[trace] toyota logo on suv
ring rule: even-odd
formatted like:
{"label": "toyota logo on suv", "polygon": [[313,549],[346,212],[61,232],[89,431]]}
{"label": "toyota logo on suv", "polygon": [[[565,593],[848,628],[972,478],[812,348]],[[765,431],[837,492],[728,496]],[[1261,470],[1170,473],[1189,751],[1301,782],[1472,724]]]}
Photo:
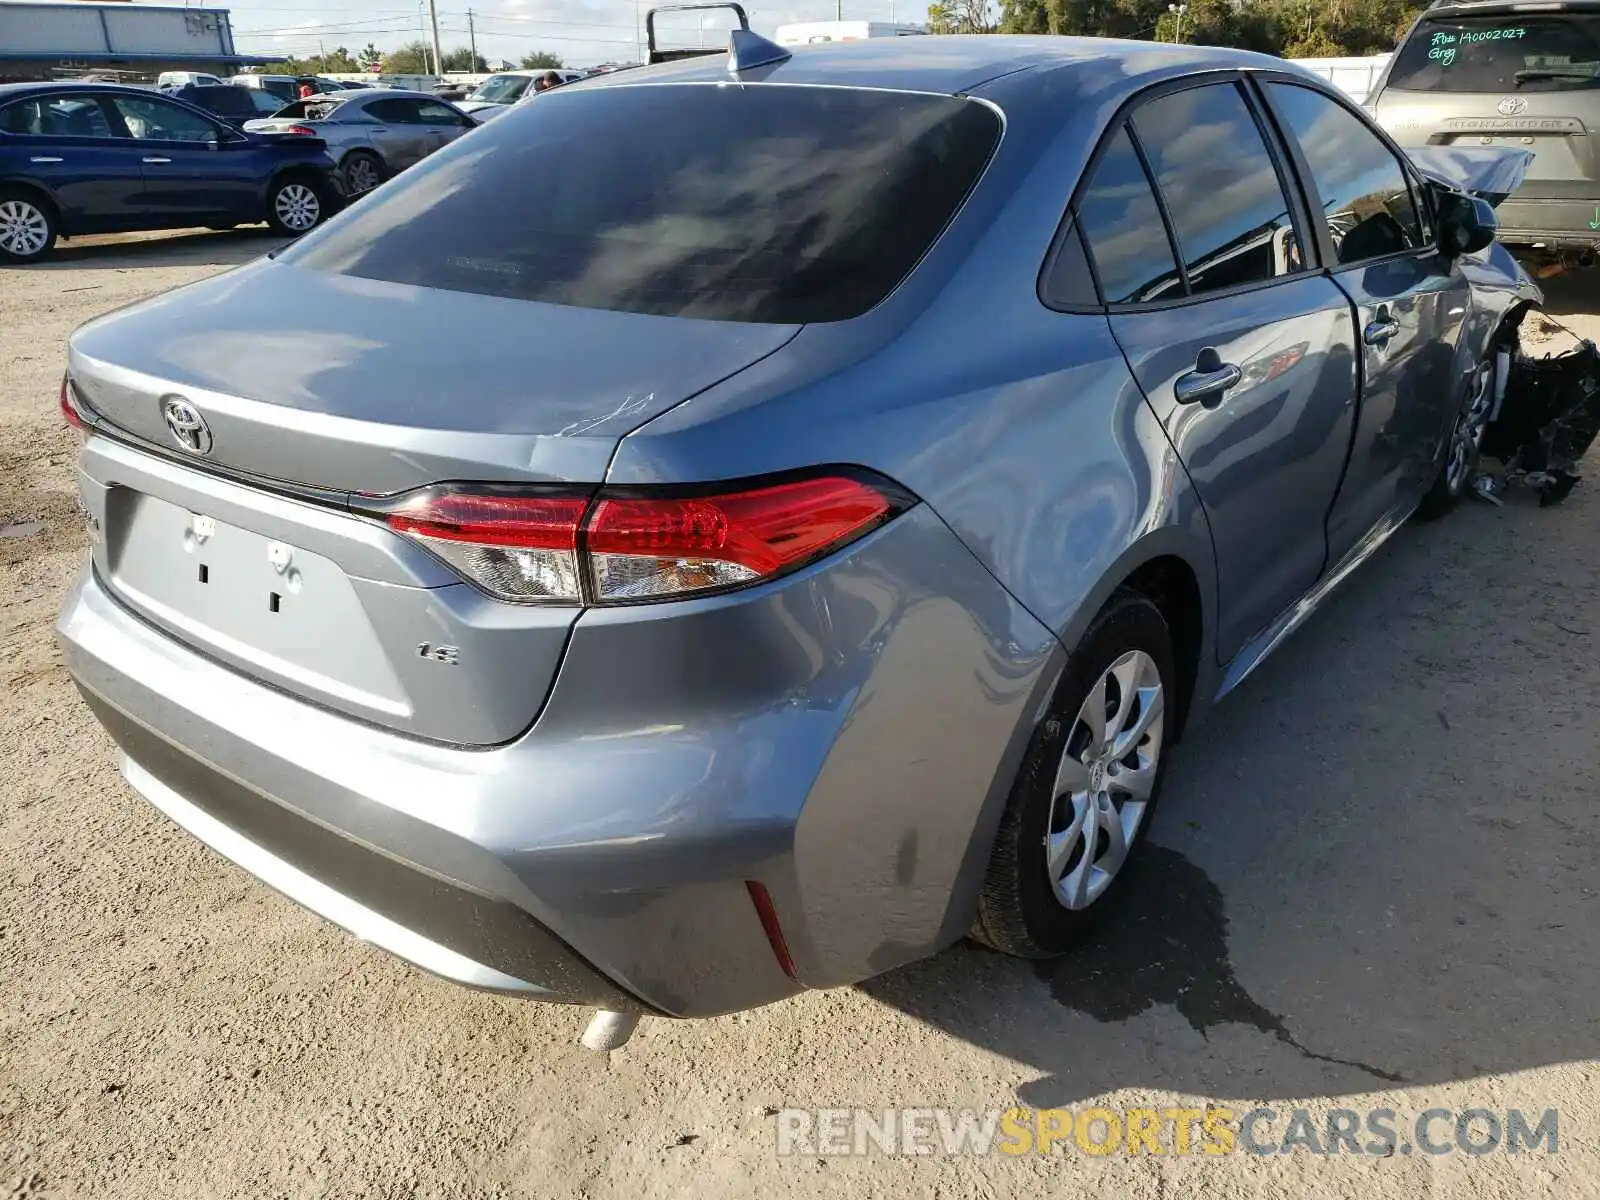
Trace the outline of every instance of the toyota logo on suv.
{"label": "toyota logo on suv", "polygon": [[1517,96],[1507,96],[1497,103],[1497,110],[1501,115],[1509,117],[1522,114],[1527,109],[1527,102],[1525,98]]}
{"label": "toyota logo on suv", "polygon": [[202,456],[210,452],[213,439],[208,424],[200,413],[189,401],[177,396],[167,396],[162,401],[162,415],[174,441],[182,450]]}

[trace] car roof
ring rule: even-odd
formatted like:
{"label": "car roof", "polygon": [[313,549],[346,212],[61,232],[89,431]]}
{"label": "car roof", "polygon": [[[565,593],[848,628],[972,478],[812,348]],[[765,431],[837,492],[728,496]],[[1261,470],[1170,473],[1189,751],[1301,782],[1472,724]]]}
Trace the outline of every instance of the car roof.
{"label": "car roof", "polygon": [[[993,35],[884,38],[791,47],[791,58],[740,74],[743,82],[847,86],[954,94],[966,92],[1001,76],[1033,71],[1040,77],[1112,60],[1117,61],[1130,91],[1163,78],[1201,70],[1235,68],[1286,69],[1286,59],[1228,48],[1086,37]],[[720,53],[586,77],[566,86],[583,90],[660,83],[728,81],[727,56]]]}
{"label": "car roof", "polygon": [[0,84],[0,103],[30,95],[40,94],[101,93],[111,92],[149,97],[163,95],[152,86],[146,87],[110,83],[44,81]]}
{"label": "car roof", "polygon": [[357,89],[342,89],[338,91],[320,93],[304,99],[312,101],[338,101],[342,103],[378,98],[392,99],[413,96],[425,99],[437,99],[425,93],[411,93],[398,89],[372,87]]}

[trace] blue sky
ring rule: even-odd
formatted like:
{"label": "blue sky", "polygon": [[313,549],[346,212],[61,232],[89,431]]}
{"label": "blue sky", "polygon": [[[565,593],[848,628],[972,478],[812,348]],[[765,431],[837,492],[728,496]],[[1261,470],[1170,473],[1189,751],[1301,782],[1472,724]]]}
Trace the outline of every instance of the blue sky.
{"label": "blue sky", "polygon": [[[633,61],[636,56],[636,33],[648,0],[544,0],[437,0],[441,41],[446,51],[467,44],[467,14],[469,5],[475,17],[479,53],[492,60],[501,57],[514,61],[534,49],[553,51],[569,65],[585,66],[608,61]],[[215,6],[230,8],[237,47],[244,53],[310,55],[344,45],[354,53],[369,42],[388,50],[423,35],[426,23],[426,0],[342,0],[338,5],[316,5],[310,0],[211,0]],[[746,3],[754,28],[769,35],[778,25],[797,21],[830,20],[835,17],[835,0],[782,0],[770,7]],[[926,21],[926,0],[844,0],[845,19],[920,22]],[[692,44],[697,36],[695,15],[662,16],[659,28],[673,31],[673,44]],[[732,14],[707,16],[704,36],[709,44],[723,43]]]}

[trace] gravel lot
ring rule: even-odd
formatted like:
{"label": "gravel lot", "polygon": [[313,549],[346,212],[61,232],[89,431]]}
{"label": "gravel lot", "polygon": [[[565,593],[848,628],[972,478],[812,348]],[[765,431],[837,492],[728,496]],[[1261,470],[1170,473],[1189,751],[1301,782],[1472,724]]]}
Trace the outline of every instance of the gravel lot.
{"label": "gravel lot", "polygon": [[[529,1196],[629,1197],[1118,1195],[1515,1197],[1599,1195],[1600,871],[1595,864],[1600,672],[1600,484],[1587,480],[1564,507],[1542,511],[1525,495],[1501,509],[1470,503],[1442,525],[1405,530],[1233,698],[1176,760],[1139,901],[1072,961],[1035,967],[964,947],[878,981],[704,1024],[647,1022],[629,1047],[608,1059],[577,1047],[583,1014],[474,994],[422,976],[303,913],[178,831],[120,782],[111,746],[75,695],[53,646],[52,618],[85,547],[71,501],[73,444],[54,406],[67,334],[87,317],[248,260],[273,244],[260,233],[75,240],[40,269],[0,271],[0,523],[42,522],[36,535],[0,538],[0,1197]],[[1115,1157],[778,1158],[773,1113],[784,1106],[1226,1105],[1241,1111],[1264,1101],[1276,1109],[1390,1106],[1406,1117],[1430,1108],[1560,1109],[1560,1153],[1552,1155]],[[1552,311],[1600,337],[1600,275],[1552,289]]]}

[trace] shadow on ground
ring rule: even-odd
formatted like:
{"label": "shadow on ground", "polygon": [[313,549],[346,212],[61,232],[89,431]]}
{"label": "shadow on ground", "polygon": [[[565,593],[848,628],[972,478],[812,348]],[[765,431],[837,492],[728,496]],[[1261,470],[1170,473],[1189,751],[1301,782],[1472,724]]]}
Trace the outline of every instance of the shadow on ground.
{"label": "shadow on ground", "polygon": [[1563,507],[1540,511],[1530,496],[1513,496],[1504,509],[1469,503],[1441,524],[1408,527],[1179,748],[1139,876],[1087,946],[1061,962],[1024,963],[966,945],[862,985],[875,999],[1043,1072],[1018,1093],[1027,1104],[1065,1104],[1127,1086],[1218,1096],[1314,1096],[1454,1080],[1600,1056],[1600,876],[1593,854],[1600,823],[1593,700],[1600,682],[1594,647],[1600,632],[1600,485],[1586,481]]}
{"label": "shadow on ground", "polygon": [[249,226],[230,231],[189,230],[94,236],[61,240],[47,261],[26,268],[31,271],[76,271],[100,269],[212,265],[223,266],[241,265],[281,247],[288,241],[262,226]]}

